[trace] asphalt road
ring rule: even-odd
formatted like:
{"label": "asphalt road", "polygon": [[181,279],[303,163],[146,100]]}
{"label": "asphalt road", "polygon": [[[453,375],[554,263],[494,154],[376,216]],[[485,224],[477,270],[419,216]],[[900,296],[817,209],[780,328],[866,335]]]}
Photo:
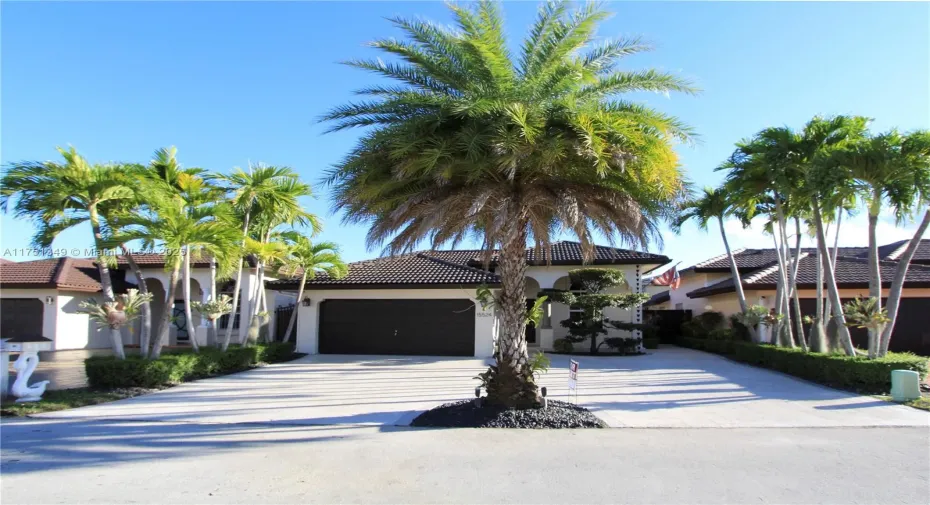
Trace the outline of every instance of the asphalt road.
{"label": "asphalt road", "polygon": [[848,428],[753,428],[548,430],[437,430],[387,427],[208,424],[82,420],[3,421],[0,487],[3,503],[552,503],[781,503],[785,504],[928,503],[930,495],[930,430],[926,427]]}

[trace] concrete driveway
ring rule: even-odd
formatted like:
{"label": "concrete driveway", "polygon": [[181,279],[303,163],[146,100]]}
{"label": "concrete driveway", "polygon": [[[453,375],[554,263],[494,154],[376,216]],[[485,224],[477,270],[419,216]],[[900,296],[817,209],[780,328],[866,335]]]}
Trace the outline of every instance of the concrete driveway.
{"label": "concrete driveway", "polygon": [[[211,423],[270,423],[286,425],[347,424],[356,425],[406,425],[420,412],[450,401],[472,398],[477,382],[472,378],[486,367],[486,361],[477,359],[359,356],[309,356],[299,360],[232,375],[189,383],[153,394],[106,404],[44,414],[39,417]],[[612,426],[648,428],[763,427],[817,427],[930,426],[930,413],[811,384],[781,374],[732,362],[715,355],[679,348],[665,348],[644,356],[618,357],[580,357],[577,402],[592,409]],[[566,399],[568,356],[553,355],[551,370],[539,382],[548,388],[550,398]]]}

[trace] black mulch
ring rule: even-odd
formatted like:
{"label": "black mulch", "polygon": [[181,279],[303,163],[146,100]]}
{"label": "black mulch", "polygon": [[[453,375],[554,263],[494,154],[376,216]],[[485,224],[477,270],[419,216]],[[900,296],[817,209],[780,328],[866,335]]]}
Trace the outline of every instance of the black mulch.
{"label": "black mulch", "polygon": [[422,413],[412,421],[411,426],[420,427],[467,427],[490,428],[602,428],[607,427],[606,423],[596,417],[587,409],[566,402],[549,400],[548,408],[522,409],[518,410],[484,405],[480,408],[476,408],[474,400],[465,400],[446,404]]}

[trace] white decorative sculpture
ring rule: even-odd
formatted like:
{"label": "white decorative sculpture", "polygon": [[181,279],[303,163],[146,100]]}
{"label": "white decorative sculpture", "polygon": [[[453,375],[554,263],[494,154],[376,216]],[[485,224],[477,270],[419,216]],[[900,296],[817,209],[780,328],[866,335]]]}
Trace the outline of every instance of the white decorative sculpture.
{"label": "white decorative sculpture", "polygon": [[38,382],[31,386],[28,385],[28,381],[40,361],[36,352],[22,352],[14,364],[14,368],[17,373],[17,377],[11,388],[12,395],[17,397],[16,403],[40,401],[50,381],[46,380]]}
{"label": "white decorative sculpture", "polygon": [[41,381],[29,387],[28,381],[39,362],[38,352],[52,350],[52,340],[39,336],[30,336],[28,337],[15,337],[8,339],[4,339],[4,353],[15,352],[21,353],[14,364],[14,368],[17,373],[17,378],[10,389],[13,396],[17,397],[17,403],[40,401],[50,381]]}

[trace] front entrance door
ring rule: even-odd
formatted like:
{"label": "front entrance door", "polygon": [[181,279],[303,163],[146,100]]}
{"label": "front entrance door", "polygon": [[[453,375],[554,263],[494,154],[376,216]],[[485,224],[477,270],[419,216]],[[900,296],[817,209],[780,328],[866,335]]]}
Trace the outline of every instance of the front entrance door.
{"label": "front entrance door", "polygon": [[[537,345],[536,328],[535,324],[532,322],[528,322],[525,328],[525,338],[528,346],[533,346]],[[532,308],[536,301],[535,299],[526,299],[526,310],[528,311]]]}
{"label": "front entrance door", "polygon": [[176,338],[177,342],[189,342],[189,332],[184,309],[184,303],[182,299],[181,301],[175,301],[172,313],[172,323],[176,330]]}

